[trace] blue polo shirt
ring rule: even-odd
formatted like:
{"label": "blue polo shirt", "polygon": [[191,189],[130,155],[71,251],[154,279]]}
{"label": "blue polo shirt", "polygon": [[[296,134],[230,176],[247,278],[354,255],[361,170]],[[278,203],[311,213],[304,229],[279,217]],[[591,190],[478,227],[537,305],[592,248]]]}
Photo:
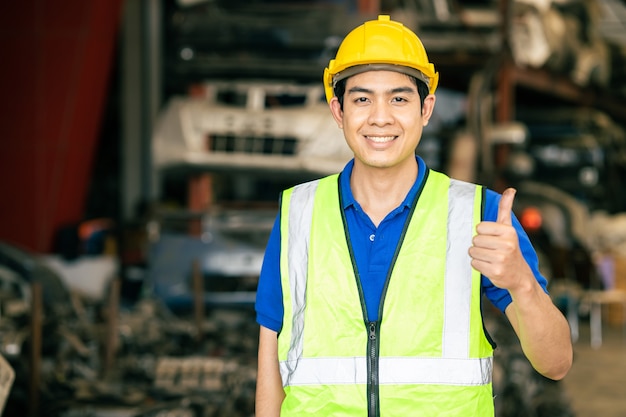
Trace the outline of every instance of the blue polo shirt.
{"label": "blue polo shirt", "polygon": [[[340,177],[340,185],[344,201],[343,209],[345,213],[349,234],[360,278],[369,321],[377,320],[380,300],[387,274],[404,225],[410,210],[410,206],[423,182],[427,168],[421,157],[416,157],[418,162],[418,177],[401,205],[389,213],[377,227],[373,223],[354,198],[350,186],[350,179],[354,161],[348,162]],[[258,284],[255,309],[257,314],[257,323],[278,333],[282,329],[283,309],[282,287],[280,277],[280,220],[278,215],[269,238]],[[521,251],[541,286],[546,292],[547,280],[539,273],[537,256],[525,232],[517,219],[513,215],[512,222],[519,235]],[[494,286],[484,275],[482,281],[483,292],[492,303],[503,312],[510,303],[511,297],[508,291]],[[483,219],[487,221],[496,221],[500,194],[486,189],[485,197]]]}

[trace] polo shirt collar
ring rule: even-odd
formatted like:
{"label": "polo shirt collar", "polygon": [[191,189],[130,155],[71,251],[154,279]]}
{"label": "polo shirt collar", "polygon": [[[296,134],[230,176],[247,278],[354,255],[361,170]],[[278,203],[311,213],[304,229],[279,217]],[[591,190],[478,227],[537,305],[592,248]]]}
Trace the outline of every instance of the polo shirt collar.
{"label": "polo shirt collar", "polygon": [[[350,185],[350,179],[354,164],[354,158],[346,164],[339,177],[339,181],[343,200],[343,209],[345,210],[352,206],[358,207],[358,204],[354,198]],[[401,205],[401,206],[409,208],[423,182],[425,177],[425,173],[428,168],[422,158],[416,155],[416,159],[418,164],[418,175],[415,181]]]}

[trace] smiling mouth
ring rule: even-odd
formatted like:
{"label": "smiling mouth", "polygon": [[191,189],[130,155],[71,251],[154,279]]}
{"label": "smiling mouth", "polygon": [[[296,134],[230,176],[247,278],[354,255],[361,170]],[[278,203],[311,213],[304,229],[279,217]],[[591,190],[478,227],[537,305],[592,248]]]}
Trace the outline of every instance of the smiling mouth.
{"label": "smiling mouth", "polygon": [[395,136],[365,136],[367,139],[376,143],[386,143],[391,141],[395,139],[397,137]]}

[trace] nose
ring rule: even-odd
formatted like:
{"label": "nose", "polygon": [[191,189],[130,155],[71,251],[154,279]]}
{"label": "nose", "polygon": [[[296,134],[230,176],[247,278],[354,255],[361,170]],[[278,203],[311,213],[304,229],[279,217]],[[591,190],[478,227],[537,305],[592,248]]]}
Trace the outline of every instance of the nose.
{"label": "nose", "polygon": [[381,126],[387,125],[393,123],[393,118],[390,104],[380,100],[375,100],[370,107],[370,113],[368,119],[368,123],[372,125]]}

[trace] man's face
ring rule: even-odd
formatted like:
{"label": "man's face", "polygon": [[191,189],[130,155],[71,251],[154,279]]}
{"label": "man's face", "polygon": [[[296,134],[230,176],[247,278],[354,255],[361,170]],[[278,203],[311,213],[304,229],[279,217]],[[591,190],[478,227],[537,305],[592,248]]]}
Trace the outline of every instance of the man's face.
{"label": "man's face", "polygon": [[347,80],[344,98],[343,112],[337,98],[333,98],[330,103],[332,113],[340,128],[344,129],[344,135],[349,146],[355,154],[355,164],[363,164],[370,167],[383,168],[397,167],[407,163],[414,163],[414,152],[421,138],[423,129],[431,116],[436,97],[429,95],[426,99],[422,110],[417,87],[408,75],[392,71],[369,71],[352,76]]}

